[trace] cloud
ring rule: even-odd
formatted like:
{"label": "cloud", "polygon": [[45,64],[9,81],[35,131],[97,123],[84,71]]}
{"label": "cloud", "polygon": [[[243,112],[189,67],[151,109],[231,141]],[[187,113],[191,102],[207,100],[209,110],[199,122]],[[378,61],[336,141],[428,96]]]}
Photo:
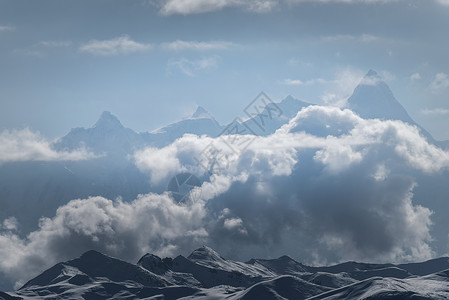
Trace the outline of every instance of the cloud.
{"label": "cloud", "polygon": [[428,116],[436,116],[441,115],[441,116],[445,115],[449,115],[449,109],[441,108],[427,109],[427,108],[423,110],[422,109],[421,113]]}
{"label": "cloud", "polygon": [[[297,116],[270,136],[259,137],[240,135],[231,135],[215,138],[187,134],[166,147],[145,149],[134,154],[135,164],[150,176],[153,187],[165,186],[171,177],[182,172],[190,172],[202,180],[200,196],[178,205],[166,193],[141,195],[132,202],[95,197],[74,200],[60,207],[53,218],[41,218],[38,229],[24,237],[17,234],[18,223],[13,219],[4,220],[0,229],[0,270],[10,278],[20,283],[56,262],[77,256],[89,249],[95,249],[133,262],[147,251],[164,256],[184,254],[201,245],[208,244],[228,258],[272,257],[288,254],[307,262],[316,259],[332,262],[343,260],[395,261],[426,259],[432,256],[430,229],[432,212],[427,208],[413,204],[413,190],[416,184],[404,170],[433,173],[449,169],[449,153],[427,142],[417,128],[400,121],[384,121],[376,119],[363,119],[347,109],[321,106],[309,106],[298,112]],[[250,139],[251,143],[238,153],[230,145],[241,145]]]}
{"label": "cloud", "polygon": [[412,81],[416,81],[421,79],[421,77],[420,73],[414,73],[410,76],[410,80]]}
{"label": "cloud", "polygon": [[36,160],[37,161],[54,161],[73,160],[73,161],[90,159],[96,156],[85,149],[79,149],[71,152],[63,151],[56,151],[51,147],[51,143],[47,141],[38,134],[33,132],[28,129],[24,129],[22,130],[4,130],[0,135],[0,164],[7,162]]}
{"label": "cloud", "polygon": [[12,31],[15,30],[15,27],[11,26],[0,26],[0,32]]}
{"label": "cloud", "polygon": [[178,71],[186,75],[191,77],[195,76],[199,72],[209,71],[217,68],[221,61],[221,57],[214,55],[216,56],[210,56],[195,60],[186,59],[186,58],[175,59],[168,62],[167,69],[168,75],[175,71]]}
{"label": "cloud", "polygon": [[284,79],[282,82],[283,84],[288,85],[303,85],[304,83],[304,82],[298,79]]}
{"label": "cloud", "polygon": [[440,93],[447,89],[449,86],[449,76],[445,73],[437,73],[434,78],[432,82],[430,83],[429,87],[432,92],[436,94]]}
{"label": "cloud", "polygon": [[179,14],[184,15],[204,13],[212,12],[221,10],[225,8],[229,8],[233,7],[238,8],[242,8],[247,11],[259,13],[263,13],[271,11],[279,2],[275,0],[251,0],[247,1],[239,0],[192,0],[188,1],[178,0],[168,0],[162,2],[162,7],[160,11],[163,15],[168,15]]}
{"label": "cloud", "polygon": [[[283,4],[289,5],[296,4],[298,5],[308,3],[333,4],[345,4],[349,5],[354,4],[365,4],[369,5],[395,3],[403,0],[246,0],[191,0],[187,1],[181,0],[159,0],[160,10],[161,15],[177,15],[175,14],[185,15],[205,13],[208,13],[222,10],[226,8],[237,8],[245,11],[257,13],[265,13],[273,11],[277,7]],[[360,37],[354,37],[350,39],[356,39],[365,42],[373,42],[378,40],[377,37],[369,35],[363,35]],[[448,6],[449,0],[435,0],[436,3],[446,6]]]}
{"label": "cloud", "polygon": [[[234,153],[228,145],[229,141],[239,144],[249,137],[242,136],[214,138],[186,135],[172,144],[157,151],[139,152],[139,156],[148,156],[145,160],[140,157],[135,162],[141,169],[158,178],[158,182],[165,182],[178,172],[188,171],[204,179],[205,170],[200,162],[211,157],[203,151],[212,145],[217,154],[206,169],[214,171],[210,182],[206,181],[208,188],[205,202],[207,213],[205,227],[208,233],[208,242],[224,254],[234,256],[236,247],[242,257],[276,255],[297,249],[297,244],[286,242],[291,240],[308,247],[303,253],[294,252],[302,257],[311,257],[311,253],[320,252],[321,258],[332,257],[331,260],[352,259],[387,261],[405,260],[419,257],[424,259],[432,256],[430,231],[432,211],[411,202],[415,183],[412,178],[403,175],[403,167],[431,174],[449,169],[449,153],[427,142],[417,128],[399,121],[364,120],[351,111],[333,107],[311,106],[305,108],[289,123],[270,136],[257,138],[240,154]],[[173,168],[161,173],[158,165],[152,171],[149,164],[139,165],[146,160],[155,161],[159,157],[174,157]]]}
{"label": "cloud", "polygon": [[45,47],[53,48],[68,47],[72,45],[72,42],[70,41],[42,41],[37,44],[37,45]]}
{"label": "cloud", "polygon": [[145,44],[139,43],[130,39],[128,35],[123,36],[108,40],[92,40],[87,43],[83,45],[79,48],[80,51],[96,55],[108,56],[121,54],[125,54],[137,52],[141,52],[146,51],[153,47],[149,44]]}
{"label": "cloud", "polygon": [[323,37],[323,40],[331,42],[338,41],[355,41],[359,42],[368,43],[383,41],[384,39],[380,37],[369,34],[363,34],[359,36],[351,35],[341,35],[327,36]]}
{"label": "cloud", "polygon": [[436,0],[436,2],[444,6],[449,6],[449,0]]}
{"label": "cloud", "polygon": [[195,41],[188,41],[178,40],[173,42],[162,44],[162,47],[168,49],[177,51],[182,50],[195,50],[200,51],[215,50],[219,50],[226,49],[234,45],[230,42],[220,41],[203,42]]}
{"label": "cloud", "polygon": [[288,0],[288,2],[293,3],[305,3],[309,2],[328,3],[334,3],[353,4],[367,4],[386,3],[390,3],[399,1],[401,0]]}
{"label": "cloud", "polygon": [[323,94],[321,95],[321,99],[325,105],[334,105],[340,107],[345,106],[347,100],[351,95],[355,88],[360,82],[360,78],[361,78],[365,75],[363,71],[355,69],[350,68],[347,68],[337,71],[333,79],[324,81],[325,86]]}
{"label": "cloud", "polygon": [[114,201],[99,197],[93,197],[86,199],[73,200],[58,209],[54,218],[42,218],[39,223],[39,229],[30,233],[24,238],[19,237],[10,227],[0,232],[0,254],[3,259],[0,262],[0,271],[16,282],[16,288],[25,283],[31,276],[35,275],[59,261],[73,258],[90,249],[94,249],[129,260],[136,261],[144,252],[150,252],[165,256],[170,256],[181,247],[188,248],[194,243],[200,243],[208,235],[201,227],[201,222],[204,216],[204,207],[201,202],[193,203],[187,206],[177,206],[166,194],[160,195],[150,194],[138,197],[134,202],[126,203],[119,200]]}

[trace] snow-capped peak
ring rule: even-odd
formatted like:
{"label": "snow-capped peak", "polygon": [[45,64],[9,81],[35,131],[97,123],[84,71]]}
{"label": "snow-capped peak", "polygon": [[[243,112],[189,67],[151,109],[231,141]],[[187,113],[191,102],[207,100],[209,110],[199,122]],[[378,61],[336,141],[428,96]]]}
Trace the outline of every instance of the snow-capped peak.
{"label": "snow-capped peak", "polygon": [[195,112],[194,112],[190,118],[191,119],[196,119],[205,118],[214,119],[212,115],[206,110],[203,107],[199,106],[198,106]]}
{"label": "snow-capped peak", "polygon": [[114,129],[119,128],[123,128],[123,126],[117,117],[110,112],[108,111],[104,111],[101,115],[97,122],[95,123],[94,128],[99,128],[97,129],[104,128],[109,128]]}
{"label": "snow-capped peak", "polygon": [[195,250],[188,256],[188,259],[195,261],[221,261],[226,260],[222,257],[215,251],[211,248],[206,246],[202,246],[202,247]]}
{"label": "snow-capped peak", "polygon": [[365,76],[366,77],[377,77],[381,78],[380,77],[377,72],[371,69],[370,69]]}

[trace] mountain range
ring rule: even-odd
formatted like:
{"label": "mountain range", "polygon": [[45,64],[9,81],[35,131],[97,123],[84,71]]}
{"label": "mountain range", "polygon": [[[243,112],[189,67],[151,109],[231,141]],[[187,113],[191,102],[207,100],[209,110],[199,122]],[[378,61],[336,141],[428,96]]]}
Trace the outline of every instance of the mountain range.
{"label": "mountain range", "polygon": [[[413,276],[432,276],[421,281],[431,284],[441,281],[445,275],[429,275],[449,268],[445,258],[416,265],[375,265],[351,263],[320,268],[309,267],[298,263],[286,256],[275,260],[251,260],[245,263],[226,260],[211,250],[205,248],[193,252],[190,256],[171,259],[162,259],[150,254],[143,257],[136,266],[120,261],[123,266],[128,266],[131,273],[123,273],[123,278],[109,277],[101,267],[97,267],[98,274],[78,268],[92,256],[102,260],[118,261],[96,252],[89,252],[74,261],[58,264],[60,269],[51,269],[55,277],[49,281],[46,274],[38,284],[28,284],[19,290],[15,296],[51,295],[67,289],[67,298],[83,290],[86,295],[117,295],[111,293],[117,289],[121,291],[131,282],[130,289],[122,295],[134,295],[128,297],[151,297],[162,291],[167,299],[182,291],[183,295],[208,298],[222,298],[224,294],[231,299],[257,299],[258,293],[270,293],[279,297],[300,299],[328,292],[327,300],[348,293],[359,293],[365,283],[370,290],[389,290],[384,286],[406,287],[420,286],[412,280]],[[122,125],[118,118],[109,112],[103,112],[97,122],[90,128],[75,128],[52,144],[53,149],[70,151],[83,147],[96,154],[96,158],[85,161],[63,161],[53,162],[35,161],[11,162],[0,165],[0,221],[14,215],[20,225],[19,237],[26,237],[28,233],[38,228],[41,217],[53,217],[58,208],[74,199],[81,199],[99,195],[109,199],[121,199],[126,202],[136,199],[139,194],[158,193],[165,191],[167,184],[152,184],[149,176],[138,168],[132,159],[133,152],[149,146],[156,148],[166,146],[187,133],[217,137],[230,132],[231,126],[237,133],[249,128],[252,133],[263,136],[270,135],[295,116],[301,109],[313,105],[290,96],[277,103],[268,101],[260,111],[245,119],[237,119],[226,125],[221,125],[201,106],[189,117],[152,131],[137,132]],[[448,148],[449,141],[437,141],[410,117],[402,105],[397,101],[389,88],[374,71],[369,71],[347,102],[347,107],[363,117],[402,121],[417,127],[430,143]],[[437,224],[444,224],[448,217],[447,196],[449,192],[446,176],[422,174],[417,172],[414,176],[419,184],[414,190],[414,203],[420,204],[433,210],[432,220]],[[432,235],[442,248],[437,253],[445,253],[447,230],[446,226],[434,226]],[[322,130],[313,122],[302,125],[300,129],[318,136],[327,136],[329,129]],[[10,289],[10,283],[3,283],[0,273],[0,289]],[[291,293],[289,297],[280,293],[284,288]],[[81,276],[70,275],[70,269]],[[153,274],[148,275],[142,268]],[[137,295],[139,289],[145,291]],[[104,282],[97,278],[106,278]],[[391,276],[395,281],[388,281]],[[302,297],[298,293],[306,293]],[[81,265],[71,265],[77,262]]]}
{"label": "mountain range", "polygon": [[[98,156],[95,160],[83,161],[43,162],[39,161],[11,162],[0,165],[0,202],[2,209],[0,213],[0,220],[15,215],[25,232],[37,228],[38,220],[41,216],[51,217],[56,208],[72,199],[83,198],[93,195],[99,195],[113,199],[120,197],[126,201],[134,199],[137,195],[151,192],[163,192],[165,187],[151,185],[147,174],[142,173],[135,165],[130,157],[135,151],[148,146],[159,147],[168,145],[186,133],[216,137],[223,134],[234,133],[268,135],[273,133],[292,118],[303,108],[313,104],[289,96],[278,103],[265,101],[265,107],[260,112],[245,120],[239,119],[226,125],[221,125],[201,106],[189,117],[155,130],[139,133],[122,125],[118,118],[109,112],[103,112],[97,122],[90,128],[74,128],[66,135],[56,140],[52,145],[53,149],[71,151],[84,147]],[[430,134],[412,119],[403,107],[394,97],[390,89],[374,71],[370,70],[363,79],[347,102],[347,106],[361,116],[367,118],[401,120],[418,127],[422,133],[433,143],[443,147],[449,147],[449,141],[435,141]],[[303,129],[317,135],[327,136],[328,130],[321,132],[315,124],[305,124]]]}
{"label": "mountain range", "polygon": [[29,281],[15,292],[0,292],[0,299],[183,299],[364,299],[447,299],[449,295],[449,257],[444,257],[415,264],[371,264],[351,262],[325,267],[312,267],[304,265],[287,256],[274,259],[252,259],[247,262],[239,262],[225,259],[209,247],[205,246],[195,250],[187,257],[180,255],[174,258],[161,258],[152,254],[146,254],[135,265],[92,250],[83,254],[78,258],[57,264]]}

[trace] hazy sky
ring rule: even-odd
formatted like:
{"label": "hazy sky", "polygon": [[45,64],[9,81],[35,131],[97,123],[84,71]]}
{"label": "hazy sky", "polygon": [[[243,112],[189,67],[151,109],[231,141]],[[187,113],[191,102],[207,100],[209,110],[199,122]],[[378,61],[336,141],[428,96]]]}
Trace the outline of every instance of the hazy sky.
{"label": "hazy sky", "polygon": [[104,110],[109,110],[120,118],[123,124],[138,131],[147,131],[189,115],[197,105],[205,106],[221,123],[229,122],[236,116],[243,116],[242,110],[262,90],[278,101],[288,95],[310,102],[343,105],[359,78],[372,68],[384,77],[396,96],[415,120],[426,128],[438,139],[449,139],[449,65],[448,54],[449,1],[445,0],[308,0],[195,0],[189,1],[101,0],[97,1],[71,0],[44,0],[38,1],[0,0],[0,130],[28,127],[52,138],[64,135],[73,127],[90,127]]}

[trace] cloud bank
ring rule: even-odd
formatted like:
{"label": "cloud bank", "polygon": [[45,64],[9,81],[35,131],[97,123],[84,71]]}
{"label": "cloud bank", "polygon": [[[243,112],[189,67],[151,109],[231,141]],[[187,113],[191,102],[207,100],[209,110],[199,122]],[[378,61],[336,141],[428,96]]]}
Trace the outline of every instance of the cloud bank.
{"label": "cloud bank", "polygon": [[32,160],[37,161],[76,161],[90,159],[95,157],[95,155],[82,148],[71,152],[65,151],[56,151],[51,147],[51,143],[47,141],[38,134],[33,132],[26,128],[22,130],[4,130],[0,135],[0,164],[7,162],[20,161],[28,161]]}
{"label": "cloud bank", "polygon": [[[135,153],[134,158],[137,167],[150,175],[153,186],[164,186],[172,176],[182,172],[190,172],[203,180],[200,193],[182,205],[175,203],[167,193],[142,195],[130,203],[98,197],[74,200],[59,208],[54,217],[41,219],[39,229],[22,238],[18,233],[16,220],[9,218],[3,222],[0,231],[0,271],[19,284],[58,261],[74,257],[89,249],[95,249],[132,261],[147,252],[165,255],[185,254],[204,244],[208,244],[229,258],[272,257],[288,254],[305,263],[337,262],[343,260],[396,261],[432,258],[430,229],[432,213],[429,209],[413,203],[414,179],[405,174],[411,170],[430,173],[439,172],[449,167],[449,154],[426,141],[417,128],[399,121],[365,120],[350,111],[334,107],[310,106],[300,111],[292,120],[270,136],[257,138],[241,135],[213,138],[187,134],[164,148],[148,148]],[[248,142],[247,147],[238,153],[233,146]]]}
{"label": "cloud bank", "polygon": [[125,35],[123,36],[108,40],[92,40],[87,43],[83,45],[79,48],[80,51],[96,55],[105,56],[109,56],[121,54],[126,54],[130,53],[146,51],[152,48],[152,45],[140,43],[132,40],[129,36]]}

